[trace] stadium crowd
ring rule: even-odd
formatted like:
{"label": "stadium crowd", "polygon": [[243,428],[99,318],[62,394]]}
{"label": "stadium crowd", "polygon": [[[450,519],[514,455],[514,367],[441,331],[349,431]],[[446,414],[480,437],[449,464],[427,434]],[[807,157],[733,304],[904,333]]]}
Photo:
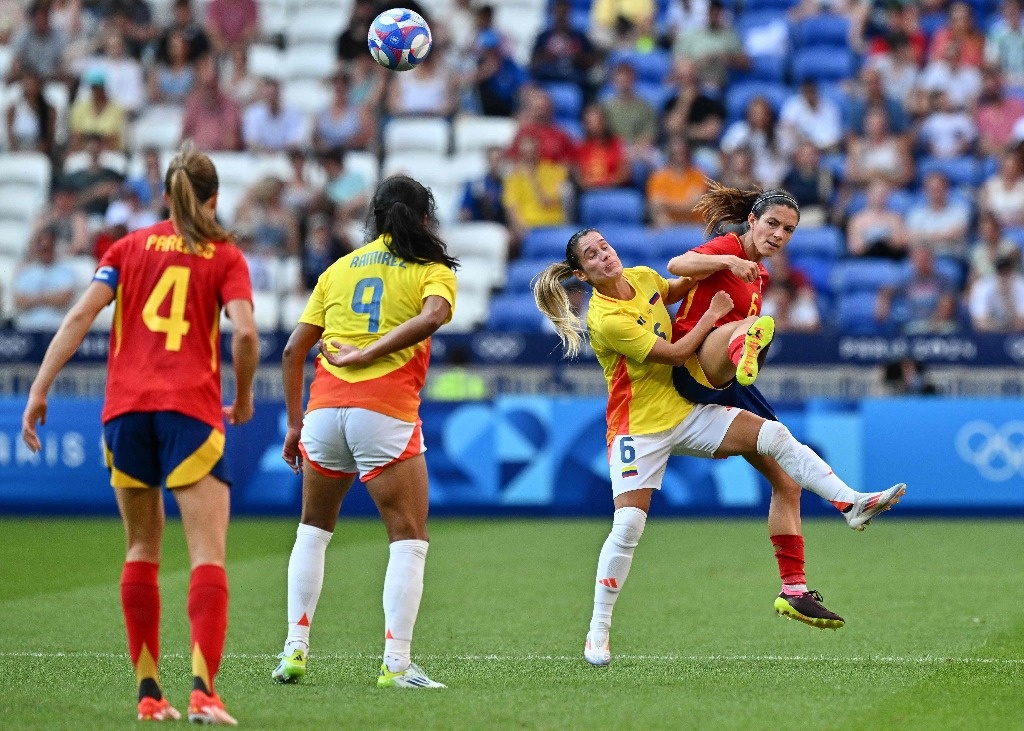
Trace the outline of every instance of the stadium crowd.
{"label": "stadium crowd", "polygon": [[527,284],[579,225],[598,225],[627,262],[663,269],[667,259],[703,240],[692,206],[711,178],[741,188],[783,186],[801,205],[801,224],[786,256],[775,256],[764,308],[782,330],[881,333],[1023,332],[1024,326],[1024,22],[1021,0],[735,0],[517,0],[491,6],[463,0],[403,2],[431,21],[434,49],[416,71],[392,74],[376,66],[366,49],[366,28],[386,3],[357,0],[39,0],[26,8],[17,0],[0,0],[0,63],[4,153],[0,153],[0,317],[26,329],[54,329],[106,247],[125,233],[163,217],[162,170],[182,138],[211,153],[222,176],[219,215],[235,232],[251,268],[260,327],[290,326],[317,277],[335,258],[359,245],[369,192],[380,175],[404,169],[432,187],[452,250],[464,259],[455,329],[486,327],[543,331]]}

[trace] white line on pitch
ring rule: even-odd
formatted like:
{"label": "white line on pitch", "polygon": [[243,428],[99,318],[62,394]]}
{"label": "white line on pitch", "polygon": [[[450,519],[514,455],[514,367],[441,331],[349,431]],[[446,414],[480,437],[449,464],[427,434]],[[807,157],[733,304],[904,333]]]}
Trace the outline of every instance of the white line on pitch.
{"label": "white line on pitch", "polygon": [[[837,663],[861,664],[868,663],[901,664],[940,664],[944,663],[1014,665],[1024,664],[1024,658],[988,658],[929,656],[913,657],[901,656],[830,656],[744,655],[615,655],[616,660],[678,662],[717,662],[736,663],[740,662]],[[581,656],[571,655],[462,655],[426,654],[416,656],[423,660],[475,662],[565,662],[578,660]],[[62,652],[0,652],[0,657],[23,658],[125,658],[127,653],[78,651]],[[367,654],[315,653],[316,659],[349,660],[377,659],[381,655]],[[225,653],[224,659],[265,660],[271,661],[275,657],[270,653]],[[166,653],[161,657],[180,659],[189,657],[182,653]]]}

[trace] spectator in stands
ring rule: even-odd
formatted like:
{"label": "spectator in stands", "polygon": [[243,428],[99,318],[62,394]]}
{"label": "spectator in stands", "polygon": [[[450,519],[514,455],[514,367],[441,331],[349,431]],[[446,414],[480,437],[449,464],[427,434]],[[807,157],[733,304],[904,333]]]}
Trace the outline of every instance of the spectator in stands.
{"label": "spectator in stands", "polygon": [[955,107],[947,92],[939,90],[931,92],[931,111],[921,124],[918,135],[918,144],[926,155],[939,158],[955,158],[965,156],[973,150],[977,135],[977,131],[972,118],[964,109]]}
{"label": "spectator in stands", "polygon": [[246,191],[236,211],[235,223],[240,229],[249,231],[253,236],[257,247],[264,247],[280,256],[296,255],[299,251],[299,232],[297,216],[283,203],[284,182],[275,176],[266,176]]}
{"label": "spectator in stands", "polygon": [[624,25],[633,28],[654,17],[657,9],[653,0],[594,0],[590,6],[590,17],[589,34],[595,45],[603,49],[608,49],[612,47],[616,38]]}
{"label": "spectator in stands", "polygon": [[63,64],[65,69],[75,69],[78,61],[91,50],[94,40],[91,36],[92,27],[96,24],[89,14],[83,12],[81,0],[51,0],[49,18],[51,28],[63,34],[68,41],[63,54]]}
{"label": "spectator in stands", "polygon": [[164,180],[160,158],[160,153],[158,149],[150,147],[143,150],[143,168],[141,174],[129,178],[126,183],[134,190],[142,205],[161,218],[165,217],[165,206],[163,198],[164,188]]}
{"label": "spectator in stands", "polygon": [[926,376],[927,366],[921,361],[908,357],[901,360],[889,362],[885,365],[883,375],[884,382],[890,394],[894,396],[911,396],[934,395],[938,394],[938,389]]}
{"label": "spectator in stands", "polygon": [[914,56],[914,49],[906,35],[898,32],[889,33],[888,48],[885,52],[869,57],[864,67],[878,69],[886,97],[894,100],[901,104],[906,111],[909,107],[919,74],[919,68]]}
{"label": "spectator in stands", "polygon": [[[769,284],[762,301],[761,314],[774,317],[776,332],[791,332],[812,333],[819,332],[821,328],[821,319],[816,292],[810,280],[802,270],[792,267],[786,252],[782,251],[764,261],[770,272]],[[803,209],[801,205],[801,225],[803,225]]]}
{"label": "spectator in stands", "polygon": [[6,124],[8,147],[10,151],[36,151],[52,157],[55,152],[57,113],[55,109],[46,99],[43,93],[42,79],[34,73],[29,72],[22,75],[21,84],[21,94],[8,105],[6,111]]}
{"label": "spectator in stands", "polygon": [[354,4],[351,17],[347,26],[340,34],[336,42],[336,54],[339,61],[349,62],[361,56],[367,55],[367,30],[378,12],[374,3],[362,1]]}
{"label": "spectator in stands", "polygon": [[206,151],[218,151],[237,150],[241,148],[241,116],[239,108],[233,99],[220,88],[217,74],[216,63],[212,55],[202,59],[197,63],[195,88],[184,103],[182,139],[191,139],[198,149]]}
{"label": "spectator in stands", "polygon": [[7,80],[13,82],[19,80],[24,73],[33,73],[47,81],[59,81],[65,79],[62,63],[68,40],[64,33],[51,27],[49,17],[49,5],[43,0],[37,0],[27,10],[28,22],[22,25],[13,38],[11,44],[12,56]]}
{"label": "spectator in stands", "polygon": [[83,81],[88,87],[81,97],[71,108],[69,122],[71,137],[70,152],[84,149],[86,137],[92,136],[100,138],[105,149],[122,150],[126,120],[125,110],[108,97],[105,86],[106,80],[104,73],[101,68],[91,68],[84,74]]}
{"label": "spectator in stands", "polygon": [[707,87],[700,84],[695,63],[691,59],[679,57],[674,60],[670,81],[674,86],[674,94],[666,104],[663,120],[663,127],[665,135],[683,135],[688,139],[693,149],[695,159],[703,162],[714,170],[718,167],[718,144],[724,129],[726,110],[721,100],[721,89]]}
{"label": "spectator in stands", "polygon": [[277,264],[277,257],[272,253],[256,247],[254,235],[249,231],[241,231],[236,234],[235,244],[243,254],[247,264],[253,292],[275,292],[275,274],[278,269]]}
{"label": "spectator in stands", "polygon": [[528,136],[538,144],[540,160],[568,165],[574,154],[575,143],[568,133],[554,122],[554,107],[550,96],[544,90],[534,87],[528,87],[523,90],[523,108],[519,116],[519,126],[509,148],[509,156],[513,161],[518,159],[521,141]]}
{"label": "spectator in stands", "polygon": [[938,30],[932,38],[929,50],[929,60],[947,59],[947,49],[951,46],[957,46],[960,64],[977,68],[981,66],[984,60],[985,39],[975,24],[972,7],[966,2],[959,0],[951,4],[948,13],[949,20],[946,26]]}
{"label": "spectator in stands", "polygon": [[103,138],[97,135],[91,135],[86,138],[85,147],[88,159],[87,166],[64,177],[64,183],[76,192],[76,206],[90,216],[100,217],[105,213],[111,199],[119,189],[124,178],[122,174],[104,165],[102,156],[103,150]]}
{"label": "spectator in stands", "polygon": [[23,4],[18,0],[0,0],[0,45],[9,45],[25,21],[25,14]]}
{"label": "spectator in stands", "polygon": [[885,258],[899,261],[906,258],[909,244],[909,237],[902,215],[887,208],[887,201],[892,189],[884,180],[875,180],[867,187],[865,207],[850,217],[847,227],[846,243],[848,252],[854,256]]}
{"label": "spectator in stands", "polygon": [[59,327],[73,300],[77,283],[74,269],[56,256],[56,241],[53,229],[46,227],[36,233],[32,241],[27,259],[15,274],[12,287],[15,310],[15,324],[17,328],[27,330],[40,330],[54,332]]}
{"label": "spectator in stands", "polygon": [[800,207],[800,224],[805,227],[815,227],[825,225],[828,219],[836,182],[831,170],[826,166],[822,165],[820,153],[813,143],[804,139],[798,146],[793,157],[793,165],[783,180],[782,187],[796,199]]}
{"label": "spectator in stands", "polygon": [[968,281],[969,286],[981,278],[994,275],[996,271],[996,262],[1003,258],[1018,255],[1020,250],[1015,243],[1004,235],[1003,228],[996,217],[991,212],[983,212],[979,215],[978,230],[978,239],[971,249],[969,262]]}
{"label": "spectator in stands", "polygon": [[1017,333],[1024,332],[1024,278],[1021,274],[1018,256],[1016,252],[1010,255],[1001,257],[995,262],[994,273],[979,278],[971,287],[968,298],[968,307],[973,329],[978,332]]}
{"label": "spectator in stands", "polygon": [[660,23],[664,31],[662,43],[665,47],[671,48],[680,35],[692,31],[705,29],[708,25],[709,5],[709,0],[671,0],[664,6],[664,11]]}
{"label": "spectator in stands", "polygon": [[585,138],[576,147],[571,170],[576,187],[583,191],[622,186],[630,180],[631,173],[625,147],[621,138],[614,134],[610,127],[607,113],[601,105],[593,104],[584,109],[582,119]]}
{"label": "spectator in stands", "polygon": [[114,0],[110,3],[105,30],[120,33],[124,40],[127,51],[130,56],[138,60],[142,58],[143,54],[159,37],[159,28],[153,23],[153,14],[146,0]]}
{"label": "spectator in stands", "polygon": [[666,144],[666,164],[651,174],[647,181],[646,190],[651,222],[658,228],[679,225],[697,225],[702,223],[703,219],[700,214],[694,212],[693,207],[708,188],[707,180],[702,172],[692,164],[688,141],[683,136],[672,136]]}
{"label": "spectator in stands", "polygon": [[[763,186],[767,188],[778,187],[787,171],[788,163],[778,132],[774,112],[771,106],[764,97],[758,96],[749,101],[744,119],[733,122],[726,130],[721,141],[721,148],[724,153],[732,153],[742,148],[748,148],[753,158],[754,177]],[[734,184],[729,187],[738,187],[746,189]]]}
{"label": "spectator in stands", "polygon": [[332,76],[332,85],[333,97],[328,105],[315,115],[313,126],[313,137],[314,147],[318,150],[327,150],[339,147],[363,150],[376,138],[376,123],[368,107],[353,103],[349,97],[350,83],[347,73],[339,70]]}
{"label": "spectator in stands", "polygon": [[755,174],[755,154],[751,146],[740,146],[731,149],[724,154],[719,181],[723,186],[745,190],[774,187]]}
{"label": "spectator in stands", "polygon": [[301,254],[301,273],[304,289],[311,290],[316,286],[317,280],[324,271],[339,258],[349,252],[352,248],[343,246],[341,242],[333,235],[330,218],[323,214],[314,214],[309,219],[307,226],[308,230],[303,242]]}
{"label": "spectator in stands", "polygon": [[[935,267],[935,256],[930,247],[916,244],[910,251],[910,269],[895,285],[881,289],[877,299],[875,317],[877,322],[897,324],[904,335],[932,334],[949,334],[957,331],[959,326],[956,317],[956,286]],[[903,311],[898,322],[892,320],[897,304]]]}
{"label": "spectator in stands", "polygon": [[896,53],[899,46],[906,46],[907,57],[916,69],[920,64],[925,63],[929,38],[920,27],[920,9],[916,3],[893,2],[885,4],[883,20],[881,24],[882,32],[875,37],[868,46],[869,59],[873,60],[879,57]]}
{"label": "spectator in stands", "polygon": [[1013,86],[1024,85],[1024,18],[1022,14],[1021,0],[1003,0],[1000,4],[1001,18],[991,26],[986,37],[985,48],[985,63],[996,66]]}
{"label": "spectator in stands", "polygon": [[247,48],[257,35],[259,28],[259,15],[258,6],[255,0],[211,0],[206,8],[206,21],[205,25],[214,53],[225,54],[236,48]]}
{"label": "spectator in stands", "polygon": [[172,104],[178,106],[183,105],[195,86],[196,70],[190,59],[188,43],[183,32],[173,32],[167,37],[165,59],[154,65],[149,72],[148,87],[150,101],[155,104]]}
{"label": "spectator in stands", "polygon": [[248,50],[241,48],[235,48],[228,55],[227,63],[221,64],[221,88],[225,89],[240,107],[244,108],[257,101],[261,91],[261,79],[250,72],[248,61]]}
{"label": "spectator in stands", "polygon": [[343,147],[321,152],[320,162],[326,174],[325,195],[333,208],[334,218],[342,223],[363,218],[369,201],[368,190],[370,183],[363,175],[345,165],[346,152]]}
{"label": "spectator in stands", "polygon": [[779,115],[780,138],[784,149],[793,151],[800,139],[809,139],[821,152],[831,152],[837,150],[842,137],[842,118],[838,107],[831,101],[820,94],[817,83],[812,80],[805,80],[800,85],[799,92],[785,101]]}
{"label": "spectator in stands", "polygon": [[282,196],[285,205],[301,216],[305,214],[316,197],[318,192],[317,188],[309,182],[307,172],[307,159],[306,152],[298,147],[288,150],[288,158],[291,169],[291,177],[286,181]]}
{"label": "spectator in stands", "polygon": [[100,68],[106,79],[106,91],[111,100],[133,116],[141,110],[146,101],[146,89],[141,64],[126,53],[125,38],[116,32],[109,32],[103,40],[103,55],[93,57],[87,60],[87,68]]}
{"label": "spectator in stands", "polygon": [[926,100],[929,93],[942,90],[947,93],[953,106],[957,108],[969,108],[973,106],[981,92],[982,86],[981,72],[977,66],[966,65],[962,62],[958,44],[952,41],[946,47],[944,56],[931,61],[921,72],[916,85],[917,91],[917,100],[912,103],[912,110],[921,112],[927,109]]}
{"label": "spectator in stands", "polygon": [[487,170],[481,179],[467,182],[465,186],[459,212],[459,221],[489,221],[499,223],[503,225],[507,223],[503,200],[504,185],[503,180],[505,174],[504,151],[499,147],[489,147],[486,152],[487,162]]}
{"label": "spectator in stands", "polygon": [[253,104],[244,111],[242,119],[243,142],[248,150],[258,152],[277,152],[301,145],[306,133],[306,121],[302,113],[296,108],[282,105],[280,83],[276,80],[268,78],[263,81],[260,101]]}
{"label": "spectator in stands", "polygon": [[1004,78],[999,69],[993,66],[988,66],[982,69],[982,88],[974,114],[974,119],[979,135],[979,152],[985,156],[997,156],[1014,141],[1017,120],[1024,118],[1024,99],[1005,95]]}
{"label": "spectator in stands", "polygon": [[727,74],[730,69],[744,69],[750,64],[744,52],[742,43],[738,35],[728,22],[724,6],[721,0],[710,0],[707,26],[703,28],[694,28],[678,35],[673,46],[673,53],[693,60],[697,64],[701,80],[718,88],[723,88],[727,79]]}
{"label": "spectator in stands", "polygon": [[116,197],[112,200],[105,213],[104,222],[107,227],[123,224],[128,232],[130,232],[156,224],[161,219],[156,213],[144,205],[136,189],[132,185],[124,184],[120,188]]}
{"label": "spectator in stands", "polygon": [[518,160],[505,178],[503,201],[509,225],[516,240],[521,240],[525,232],[532,228],[565,225],[569,219],[566,202],[569,171],[565,165],[541,159],[538,139],[524,135],[519,141]]}
{"label": "spectator in stands", "polygon": [[892,134],[885,110],[880,107],[875,107],[867,111],[865,119],[865,131],[863,136],[856,136],[849,141],[843,180],[852,185],[862,187],[876,180],[884,181],[894,187],[904,187],[914,178],[914,164],[907,139]]}
{"label": "spectator in stands", "polygon": [[188,62],[193,64],[210,52],[210,41],[201,24],[196,20],[192,6],[192,0],[174,0],[172,20],[170,24],[164,28],[159,41],[156,54],[158,62],[171,64],[170,43],[171,36],[180,35],[185,42],[188,53]]}
{"label": "spectator in stands", "polygon": [[515,113],[520,86],[526,81],[526,74],[502,48],[501,39],[497,31],[488,30],[478,35],[476,44],[478,55],[477,67],[472,77],[472,82],[476,92],[481,113],[488,116],[511,116]]}
{"label": "spectator in stands", "polygon": [[1016,152],[1005,152],[1000,158],[998,172],[986,180],[979,190],[978,203],[980,211],[992,213],[1003,227],[1015,227],[1024,226],[1024,171],[1022,171],[1021,160]]}
{"label": "spectator in stands", "polygon": [[903,107],[902,100],[889,97],[883,84],[881,71],[876,67],[865,65],[860,72],[858,88],[855,93],[848,95],[845,107],[845,127],[848,134],[864,135],[866,126],[866,117],[870,109],[880,107],[885,110],[889,127],[894,134],[903,135],[909,128],[909,119]]}
{"label": "spectator in stands", "polygon": [[926,201],[911,208],[907,215],[906,224],[911,244],[918,248],[927,248],[933,255],[953,257],[962,261],[966,259],[966,238],[971,218],[971,211],[967,205],[951,198],[948,179],[940,172],[932,172],[925,176],[923,187]]}
{"label": "spectator in stands", "polygon": [[89,253],[90,247],[88,218],[85,213],[78,205],[75,188],[60,180],[55,188],[50,205],[43,210],[33,224],[32,240],[44,229],[48,229],[54,236],[58,258],[66,258]]}
{"label": "spectator in stands", "polygon": [[578,86],[586,98],[591,97],[593,90],[588,78],[597,59],[594,47],[585,34],[573,28],[571,24],[572,3],[568,0],[556,0],[552,6],[552,25],[537,36],[531,54],[530,66],[532,78],[540,81],[573,83]]}
{"label": "spectator in stands", "polygon": [[371,109],[376,109],[381,106],[385,90],[385,83],[388,72],[376,63],[369,54],[362,53],[349,66],[349,98],[352,103],[365,106]]}
{"label": "spectator in stands", "polygon": [[633,178],[641,185],[658,160],[658,153],[655,143],[658,132],[658,121],[656,112],[648,102],[637,94],[636,85],[636,73],[631,64],[623,62],[616,65],[612,72],[612,95],[606,99],[603,105],[607,114],[610,128],[614,134],[622,139],[626,146],[627,156],[633,168]]}
{"label": "spectator in stands", "polygon": [[515,46],[495,24],[495,10],[493,5],[489,4],[476,5],[473,15],[474,29],[470,47],[471,55],[478,58],[483,50],[483,46],[490,46],[495,39],[497,39],[497,45],[503,56],[513,57],[516,51]]}
{"label": "spectator in stands", "polygon": [[[425,116],[449,117],[457,110],[458,98],[456,79],[447,60],[444,48],[440,48],[435,44],[425,59],[417,66],[415,74],[397,74],[393,77],[390,92],[385,96],[387,111],[393,116]],[[495,90],[501,83],[495,78]]]}

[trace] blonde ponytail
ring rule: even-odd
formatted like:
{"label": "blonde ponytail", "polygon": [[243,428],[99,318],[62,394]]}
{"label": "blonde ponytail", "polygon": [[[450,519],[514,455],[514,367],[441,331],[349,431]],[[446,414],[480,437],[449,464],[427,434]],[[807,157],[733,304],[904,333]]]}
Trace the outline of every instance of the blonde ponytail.
{"label": "blonde ponytail", "polygon": [[203,206],[219,191],[219,181],[216,168],[208,156],[195,150],[191,143],[185,142],[170,164],[165,177],[165,188],[169,197],[171,218],[177,232],[182,238],[186,249],[193,254],[197,254],[214,242],[233,241],[233,236],[215,220],[214,215]]}
{"label": "blonde ponytail", "polygon": [[561,340],[566,357],[573,358],[578,357],[584,338],[586,328],[579,316],[573,312],[566,289],[560,282],[573,276],[573,268],[565,261],[549,265],[532,280],[531,285],[537,307],[552,323]]}

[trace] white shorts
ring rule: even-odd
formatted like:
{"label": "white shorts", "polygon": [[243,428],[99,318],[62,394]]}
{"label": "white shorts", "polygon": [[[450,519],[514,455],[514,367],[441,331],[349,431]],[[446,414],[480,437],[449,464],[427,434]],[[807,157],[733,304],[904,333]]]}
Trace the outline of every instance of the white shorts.
{"label": "white shorts", "polygon": [[426,452],[422,437],[421,420],[411,423],[373,411],[352,407],[321,408],[307,413],[304,417],[299,446],[304,458],[314,470],[329,477],[346,477],[358,474],[363,482],[373,479],[387,466]]}
{"label": "white shorts", "polygon": [[672,429],[652,434],[630,435],[616,435],[609,447],[609,460],[613,497],[629,491],[645,488],[660,489],[669,456],[682,455],[711,458],[720,446],[731,424],[742,409],[710,404],[697,404],[682,422]]}

